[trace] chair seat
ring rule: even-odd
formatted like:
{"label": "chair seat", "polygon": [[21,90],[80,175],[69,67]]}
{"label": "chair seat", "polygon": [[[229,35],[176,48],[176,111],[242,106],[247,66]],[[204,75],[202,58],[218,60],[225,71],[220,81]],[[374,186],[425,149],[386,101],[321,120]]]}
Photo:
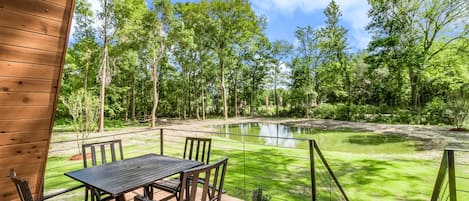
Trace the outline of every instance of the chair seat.
{"label": "chair seat", "polygon": [[177,192],[180,184],[180,179],[178,178],[170,178],[166,179],[157,181],[151,185],[154,187],[168,192],[173,192],[171,193]]}

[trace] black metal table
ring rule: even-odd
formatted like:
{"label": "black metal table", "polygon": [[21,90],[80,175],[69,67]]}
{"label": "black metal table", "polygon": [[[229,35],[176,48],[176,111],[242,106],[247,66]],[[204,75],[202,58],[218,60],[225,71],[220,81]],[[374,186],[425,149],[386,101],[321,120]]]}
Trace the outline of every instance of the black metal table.
{"label": "black metal table", "polygon": [[153,194],[151,184],[158,180],[177,174],[185,170],[202,165],[202,162],[188,160],[153,154],[149,154],[141,156],[127,159],[99,166],[96,166],[66,173],[64,174],[86,185],[95,191],[95,192],[102,191],[110,194],[118,200],[125,200],[124,193],[132,191],[142,187],[144,187],[146,196],[152,200]]}

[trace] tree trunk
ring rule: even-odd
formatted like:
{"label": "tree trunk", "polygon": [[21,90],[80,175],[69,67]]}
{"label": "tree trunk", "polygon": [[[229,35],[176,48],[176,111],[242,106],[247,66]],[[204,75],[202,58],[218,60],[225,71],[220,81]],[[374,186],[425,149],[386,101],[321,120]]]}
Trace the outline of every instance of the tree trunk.
{"label": "tree trunk", "polygon": [[202,96],[201,94],[202,102],[202,120],[205,120],[206,118],[206,113],[205,98],[205,89],[206,88],[202,87]]}
{"label": "tree trunk", "polygon": [[194,94],[195,110],[197,120],[200,120],[199,108],[198,93],[197,94],[198,89],[196,76],[194,76]]}
{"label": "tree trunk", "polygon": [[104,47],[103,60],[101,70],[101,78],[100,97],[100,108],[99,127],[98,132],[103,132],[104,130],[104,107],[105,97],[106,79],[106,74],[108,63],[107,58],[108,60],[108,49],[106,41],[106,36],[105,38]]}
{"label": "tree trunk", "polygon": [[188,76],[188,78],[186,83],[187,85],[188,93],[186,93],[186,98],[188,101],[188,106],[187,104],[188,112],[189,117],[193,117],[191,103],[191,88],[190,84],[191,80],[191,74],[189,71]]}
{"label": "tree trunk", "polygon": [[223,115],[225,120],[229,119],[228,118],[227,101],[226,93],[225,82],[225,69],[223,57],[220,58],[221,76],[221,88],[223,99]]}
{"label": "tree trunk", "polygon": [[131,120],[134,121],[136,120],[136,106],[135,102],[136,96],[136,85],[135,76],[134,74],[132,78],[131,95]]}
{"label": "tree trunk", "polygon": [[279,115],[279,103],[277,95],[277,85],[275,80],[274,87],[274,98],[276,113],[277,118]]}
{"label": "tree trunk", "polygon": [[416,72],[415,73],[412,67],[410,67],[409,70],[409,77],[411,88],[411,103],[414,110],[416,110],[418,106],[418,76]]}
{"label": "tree trunk", "polygon": [[234,115],[236,119],[238,116],[239,111],[238,104],[237,89],[237,80],[235,77],[234,86],[234,101],[235,115]]}
{"label": "tree trunk", "polygon": [[[85,109],[85,115],[84,120],[85,118],[85,133],[87,133],[89,132],[88,127],[89,129],[89,114],[88,97],[88,77],[88,60],[85,65],[84,82],[84,89],[85,97],[84,101]],[[89,59],[88,56],[87,59]]]}
{"label": "tree trunk", "polygon": [[158,63],[158,59],[154,58],[152,68],[153,87],[153,105],[151,115],[151,128],[155,128],[156,126],[156,113],[159,99],[158,86]]}
{"label": "tree trunk", "polygon": [[251,89],[250,100],[250,116],[253,117],[254,115],[254,98],[255,90],[254,86],[255,84],[254,75],[252,75]]}

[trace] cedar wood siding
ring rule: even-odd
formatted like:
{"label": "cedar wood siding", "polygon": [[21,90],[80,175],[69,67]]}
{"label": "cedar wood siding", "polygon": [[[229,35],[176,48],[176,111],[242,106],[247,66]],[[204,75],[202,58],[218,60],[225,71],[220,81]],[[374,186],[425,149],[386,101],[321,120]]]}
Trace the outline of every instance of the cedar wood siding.
{"label": "cedar wood siding", "polygon": [[35,199],[42,193],[46,163],[59,90],[64,63],[74,5],[74,0],[0,0],[0,201],[6,201],[19,200],[15,187],[8,176],[10,168],[14,168],[19,176],[24,177],[28,180]]}

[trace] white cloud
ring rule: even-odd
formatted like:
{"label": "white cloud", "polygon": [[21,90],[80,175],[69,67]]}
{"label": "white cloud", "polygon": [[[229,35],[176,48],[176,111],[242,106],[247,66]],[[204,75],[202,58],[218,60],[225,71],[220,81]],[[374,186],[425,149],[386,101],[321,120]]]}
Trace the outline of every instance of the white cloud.
{"label": "white cloud", "polygon": [[290,15],[294,12],[299,10],[303,12],[311,12],[323,8],[327,5],[329,1],[325,0],[319,0],[315,1],[307,0],[256,0],[251,3],[255,9],[263,14],[266,14],[270,12],[279,12],[283,15]]}
{"label": "white cloud", "polygon": [[[364,28],[369,22],[367,14],[369,7],[367,0],[336,0],[336,2],[339,6],[343,14],[341,20],[347,24],[351,38],[349,38],[353,46],[357,48],[365,48],[372,37],[366,32]],[[291,16],[296,12],[311,13],[318,12],[322,12],[330,2],[330,0],[253,0],[252,3],[254,11],[260,15],[264,15],[273,20],[275,20],[276,16],[282,16],[287,17]]]}

